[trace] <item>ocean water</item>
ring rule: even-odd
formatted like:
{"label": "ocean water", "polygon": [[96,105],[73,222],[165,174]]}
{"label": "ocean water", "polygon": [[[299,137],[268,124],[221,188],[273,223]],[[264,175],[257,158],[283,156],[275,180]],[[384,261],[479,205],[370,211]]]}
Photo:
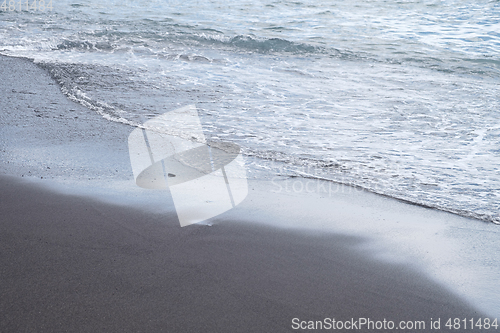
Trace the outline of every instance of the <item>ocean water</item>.
{"label": "ocean water", "polygon": [[52,11],[20,9],[0,11],[0,54],[28,57],[48,69],[68,97],[85,105],[110,121],[122,122],[134,127],[159,114],[190,104],[196,104],[207,138],[214,141],[229,141],[240,145],[248,160],[248,176],[259,175],[259,170],[268,169],[276,174],[326,179],[358,186],[377,193],[493,222],[500,223],[500,0],[432,0],[398,1],[371,0],[233,1],[142,1],[52,0]]}

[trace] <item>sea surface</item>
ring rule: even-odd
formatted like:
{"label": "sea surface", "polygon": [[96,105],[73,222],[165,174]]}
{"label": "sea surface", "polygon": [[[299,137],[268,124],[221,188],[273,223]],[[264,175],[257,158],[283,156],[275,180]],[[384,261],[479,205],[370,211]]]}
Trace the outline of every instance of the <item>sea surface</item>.
{"label": "sea surface", "polygon": [[50,71],[68,98],[78,101],[109,120],[137,126],[160,114],[190,104],[196,104],[207,138],[214,141],[229,141],[240,145],[248,160],[248,173],[251,178],[264,168],[280,175],[327,179],[357,186],[381,194],[493,222],[500,221],[500,0],[423,0],[415,1],[353,0],[345,1],[305,0],[297,1],[250,0],[161,1],[51,0],[52,10],[28,9],[16,2],[15,10],[0,10],[0,54],[31,58]]}

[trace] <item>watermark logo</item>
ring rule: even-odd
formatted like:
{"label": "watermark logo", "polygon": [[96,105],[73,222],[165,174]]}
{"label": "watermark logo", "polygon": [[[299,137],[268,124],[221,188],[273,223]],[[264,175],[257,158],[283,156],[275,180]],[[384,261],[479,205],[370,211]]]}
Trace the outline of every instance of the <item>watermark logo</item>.
{"label": "watermark logo", "polygon": [[135,181],[138,186],[149,189],[169,189],[172,196],[181,227],[209,219],[225,212],[233,208],[244,200],[248,193],[248,187],[243,158],[240,152],[240,147],[234,143],[207,142],[203,133],[201,124],[195,106],[187,106],[159,116],[145,122],[143,128],[137,128],[129,135],[128,142],[130,159]]}

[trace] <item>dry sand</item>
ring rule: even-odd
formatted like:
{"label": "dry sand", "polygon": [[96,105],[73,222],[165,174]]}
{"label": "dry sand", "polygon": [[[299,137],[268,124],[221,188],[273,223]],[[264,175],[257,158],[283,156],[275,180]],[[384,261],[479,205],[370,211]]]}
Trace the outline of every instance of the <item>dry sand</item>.
{"label": "dry sand", "polygon": [[378,320],[423,320],[428,323],[431,318],[478,317],[477,312],[437,285],[402,265],[383,263],[365,258],[355,249],[363,239],[338,235],[312,236],[299,232],[228,221],[209,227],[203,225],[180,228],[175,215],[170,216],[150,214],[81,197],[56,194],[18,178],[2,176],[1,180],[0,201],[2,220],[0,227],[0,293],[1,332],[107,331],[174,332],[275,332],[290,331],[293,317],[305,320],[322,320],[327,317],[345,320],[362,317]]}

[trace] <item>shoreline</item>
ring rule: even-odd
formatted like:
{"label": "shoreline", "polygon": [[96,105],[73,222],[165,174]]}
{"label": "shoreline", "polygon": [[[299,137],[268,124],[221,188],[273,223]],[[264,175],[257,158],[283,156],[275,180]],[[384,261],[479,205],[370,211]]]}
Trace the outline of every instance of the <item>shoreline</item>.
{"label": "shoreline", "polygon": [[[91,330],[198,331],[202,329],[221,332],[250,331],[289,331],[294,317],[312,320],[335,317],[345,320],[359,316],[411,320],[464,316],[471,317],[494,315],[499,306],[499,294],[491,284],[499,278],[495,225],[403,203],[392,199],[342,186],[332,197],[317,193],[279,193],[270,181],[249,180],[249,195],[238,207],[212,219],[209,223],[180,228],[171,200],[167,194],[139,189],[133,182],[126,142],[131,127],[109,122],[82,106],[66,99],[49,75],[30,61],[1,56],[5,80],[0,87],[7,97],[1,104],[1,210],[7,221],[2,224],[2,274],[2,295],[8,295],[0,305],[9,320],[3,321],[6,329],[58,330],[86,331]],[[36,181],[21,178],[29,174],[43,178]]]}
{"label": "shoreline", "polygon": [[[37,68],[36,72],[44,77],[43,82],[59,86],[58,91],[52,90],[51,93],[63,96],[64,102],[58,104],[69,107],[76,115],[75,120],[79,116],[86,115],[77,127],[73,125],[73,130],[80,131],[79,140],[92,142],[88,138],[84,137],[83,133],[94,132],[89,135],[96,136],[103,141],[113,143],[113,147],[106,147],[101,144],[98,150],[105,151],[106,149],[106,154],[114,154],[114,161],[120,160],[120,170],[121,180],[126,180],[131,171],[128,159],[123,160],[123,154],[117,154],[116,151],[126,151],[127,147],[116,140],[119,137],[124,138],[134,127],[126,122],[112,121],[105,119],[99,114],[91,109],[91,115],[88,114],[89,109],[79,103],[69,100],[67,96],[60,91],[60,86],[45,67],[34,63],[33,59],[25,57],[15,57],[0,54],[4,60],[15,59],[33,64]],[[392,194],[385,193],[358,185],[314,175],[306,174],[300,171],[295,171],[289,178],[301,177],[306,179],[310,178],[334,183],[337,186],[348,186],[361,189],[362,191],[372,193],[408,204],[454,214],[461,217],[475,219],[481,222],[487,222],[500,226],[500,222],[490,215],[485,213],[482,214],[450,207],[446,207],[409,199]],[[99,128],[108,127],[111,129],[111,133],[96,132],[94,128],[83,123],[90,120],[97,123]],[[85,175],[91,178],[80,177],[86,179],[82,184],[84,187],[86,180],[94,179],[104,169],[101,165],[98,169]],[[59,178],[59,181],[65,181],[60,174],[55,174],[46,170],[37,170],[41,173],[47,174],[40,177]],[[269,161],[269,167],[277,170],[282,168],[284,162]],[[258,157],[250,156],[246,156],[246,160],[261,159]],[[53,132],[45,135],[41,140],[46,140],[48,136]],[[116,179],[115,174],[108,174],[111,178]],[[97,163],[86,161],[88,166]],[[34,114],[38,117],[45,117],[39,113]],[[14,174],[12,168],[8,174]],[[82,153],[74,149],[71,153],[77,152]],[[267,173],[258,170],[257,173]],[[89,154],[96,154],[92,150]],[[99,181],[103,181],[102,176]],[[111,166],[106,169],[112,169]],[[29,85],[33,88],[33,84]],[[26,176],[25,174],[19,175]]]}

